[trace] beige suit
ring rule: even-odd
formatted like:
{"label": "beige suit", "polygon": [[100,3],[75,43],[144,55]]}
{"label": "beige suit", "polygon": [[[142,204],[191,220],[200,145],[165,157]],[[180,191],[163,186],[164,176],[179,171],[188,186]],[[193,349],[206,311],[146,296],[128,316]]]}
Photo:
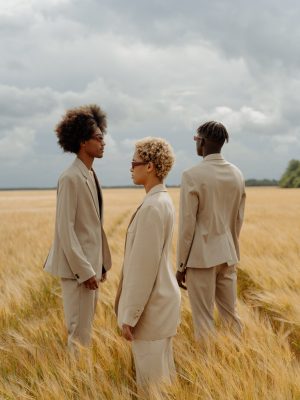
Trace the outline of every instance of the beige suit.
{"label": "beige suit", "polygon": [[174,371],[174,365],[170,338],[175,335],[179,322],[180,294],[170,260],[172,238],[174,222],[174,208],[170,198],[163,184],[156,186],[149,191],[130,224],[127,231],[123,270],[123,276],[117,297],[118,323],[121,328],[124,323],[134,327],[133,332],[134,338],[133,351],[137,373],[137,381],[140,385],[143,381],[158,381],[157,371],[161,371],[158,378],[169,380]]}
{"label": "beige suit", "polygon": [[239,245],[238,240],[243,220],[245,201],[244,179],[239,169],[225,160],[221,154],[212,154],[207,156],[199,164],[183,173],[181,185],[179,227],[177,255],[178,270],[183,271],[187,269],[187,285],[192,308],[196,337],[202,336],[204,332],[213,328],[213,304],[215,297],[222,319],[232,322],[240,331],[240,322],[235,309],[236,297],[236,273],[235,266],[239,259]]}
{"label": "beige suit", "polygon": [[69,344],[72,345],[73,340],[77,340],[86,345],[90,342],[91,324],[93,319],[98,292],[87,289],[82,283],[91,277],[96,275],[96,279],[100,281],[102,274],[102,265],[107,272],[111,266],[111,258],[106,236],[102,224],[102,199],[101,188],[95,175],[86,167],[82,161],[76,158],[73,163],[61,176],[58,183],[55,234],[54,241],[44,266],[45,270],[53,275],[61,277],[65,316],[69,334]]}

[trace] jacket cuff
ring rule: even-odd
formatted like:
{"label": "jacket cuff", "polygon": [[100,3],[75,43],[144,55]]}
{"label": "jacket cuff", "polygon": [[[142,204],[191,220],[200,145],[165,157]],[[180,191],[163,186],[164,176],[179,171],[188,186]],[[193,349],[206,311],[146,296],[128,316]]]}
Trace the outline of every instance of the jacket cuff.
{"label": "jacket cuff", "polygon": [[130,307],[125,308],[122,320],[122,324],[126,324],[132,327],[134,327],[137,323],[141,315],[143,310],[141,307],[137,306],[130,306]]}
{"label": "jacket cuff", "polygon": [[77,280],[78,283],[80,284],[84,282],[94,276],[96,276],[96,273],[92,270],[88,270],[83,273],[79,273],[81,274],[75,273],[74,275]]}
{"label": "jacket cuff", "polygon": [[176,269],[180,272],[184,272],[186,269],[186,265],[185,267],[184,263],[180,263],[179,267]]}

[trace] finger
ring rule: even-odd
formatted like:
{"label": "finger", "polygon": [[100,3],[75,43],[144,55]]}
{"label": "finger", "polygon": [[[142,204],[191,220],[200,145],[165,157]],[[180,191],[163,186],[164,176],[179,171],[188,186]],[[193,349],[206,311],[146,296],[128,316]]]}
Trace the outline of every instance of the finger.
{"label": "finger", "polygon": [[133,336],[130,330],[131,329],[127,327],[123,329],[123,335],[126,340],[131,341],[133,340]]}
{"label": "finger", "polygon": [[179,285],[182,289],[187,290],[187,287],[181,283]]}
{"label": "finger", "polygon": [[128,341],[132,341],[133,340],[133,336],[131,332],[129,331],[128,333],[127,331],[126,338]]}

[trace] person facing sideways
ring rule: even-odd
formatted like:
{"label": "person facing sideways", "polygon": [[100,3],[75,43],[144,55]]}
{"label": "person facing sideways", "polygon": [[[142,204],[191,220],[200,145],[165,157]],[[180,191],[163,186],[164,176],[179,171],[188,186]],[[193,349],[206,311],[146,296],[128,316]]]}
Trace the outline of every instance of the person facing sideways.
{"label": "person facing sideways", "polygon": [[236,265],[239,260],[239,237],[243,220],[245,201],[245,188],[244,181],[241,171],[235,166],[225,160],[221,154],[221,150],[224,143],[229,138],[227,130],[221,123],[210,121],[200,126],[194,139],[196,143],[197,153],[204,160],[197,165],[183,172],[180,193],[179,218],[179,228],[177,252],[177,259],[178,269],[176,276],[180,288],[187,288],[191,306],[196,339],[204,339],[214,331],[214,322],[213,313],[215,300],[218,309],[221,321],[231,326],[235,332],[241,333],[241,323],[236,310],[236,284],[237,280]]}
{"label": "person facing sideways", "polygon": [[111,256],[105,233],[103,229],[103,202],[100,184],[92,167],[94,158],[103,158],[105,144],[104,137],[107,125],[105,113],[96,105],[89,105],[68,110],[56,128],[56,132],[59,144],[65,152],[71,152],[77,155],[72,164],[63,172],[58,181],[55,232],[54,241],[44,267],[50,273],[61,278],[62,295],[65,319],[68,331],[68,346],[73,352],[76,348],[76,343],[86,346],[90,345],[92,324],[98,298],[99,282],[106,281],[106,274],[111,266]]}
{"label": "person facing sideways", "polygon": [[174,207],[163,182],[172,167],[174,160],[172,148],[164,139],[148,137],[136,142],[131,169],[132,179],[135,184],[144,186],[146,193],[145,198],[132,217],[127,230],[124,259],[121,279],[116,298],[116,311],[119,326],[125,339],[132,342],[132,349],[135,365],[138,390],[147,391],[150,386],[158,387],[161,382],[170,383],[176,373],[173,356],[172,343],[172,338],[175,334],[179,323],[180,303],[180,293],[170,260],[172,239],[174,223]]}

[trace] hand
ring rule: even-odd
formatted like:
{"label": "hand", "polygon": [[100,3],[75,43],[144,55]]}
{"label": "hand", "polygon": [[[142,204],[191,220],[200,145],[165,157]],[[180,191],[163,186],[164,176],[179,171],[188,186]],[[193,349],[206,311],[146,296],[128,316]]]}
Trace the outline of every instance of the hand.
{"label": "hand", "polygon": [[98,283],[96,279],[96,275],[93,276],[87,280],[83,282],[84,284],[87,289],[94,290],[98,289]]}
{"label": "hand", "polygon": [[106,273],[102,273],[102,278],[101,276],[100,282],[102,282],[102,283],[106,281],[107,277],[107,273],[105,272]]}
{"label": "hand", "polygon": [[126,324],[123,324],[122,327],[122,334],[125,339],[129,341],[132,341],[134,339],[132,331],[133,329],[134,328]]}
{"label": "hand", "polygon": [[178,282],[179,287],[185,290],[187,290],[187,287],[182,283],[185,283],[186,271],[185,269],[183,272],[177,271],[176,274],[177,284]]}

